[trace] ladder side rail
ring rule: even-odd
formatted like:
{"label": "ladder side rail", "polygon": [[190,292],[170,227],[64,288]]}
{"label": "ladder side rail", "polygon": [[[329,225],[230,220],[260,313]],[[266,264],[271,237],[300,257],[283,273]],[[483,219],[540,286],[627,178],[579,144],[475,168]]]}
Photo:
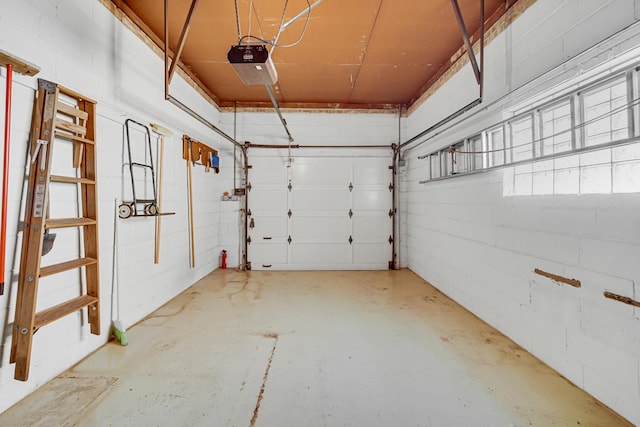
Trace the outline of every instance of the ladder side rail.
{"label": "ladder side rail", "polygon": [[[84,257],[99,260],[98,221],[97,189],[96,148],[95,144],[87,144],[84,149],[84,159],[81,169],[81,177],[94,181],[94,185],[82,184],[82,207],[83,217],[95,220],[93,224],[83,226],[84,252]],[[87,291],[88,295],[96,298],[98,302],[88,307],[88,318],[92,334],[99,335],[100,331],[99,274],[99,263],[84,266]],[[79,100],[79,105],[82,110],[88,113],[89,117],[87,121],[87,137],[95,142],[96,108],[96,103],[90,100]]]}
{"label": "ladder side rail", "polygon": [[23,281],[19,281],[21,299],[20,310],[16,312],[16,321],[13,325],[18,327],[13,336],[16,341],[14,359],[16,364],[14,377],[19,380],[27,381],[28,377],[36,311],[36,300],[40,271],[40,266],[46,214],[49,201],[49,185],[50,165],[52,158],[57,97],[57,88],[55,84],[39,79],[40,88],[39,93],[44,95],[44,104],[42,114],[42,124],[39,134],[31,140],[38,145],[38,139],[47,141],[47,146],[40,146],[36,159],[31,159],[32,164],[30,170],[30,189],[33,193],[31,203],[26,209],[31,209],[29,226],[30,230],[29,236],[26,242],[26,249],[21,258],[21,266],[25,269],[21,275]]}
{"label": "ladder side rail", "polygon": [[[31,207],[33,202],[33,180],[35,177],[35,165],[29,166],[29,173],[23,223],[22,236],[21,254],[18,276],[18,284],[25,282],[25,258],[22,254],[26,253],[31,232],[30,228],[32,211]],[[44,105],[44,88],[39,87],[35,95],[32,117],[31,129],[29,136],[30,140],[27,149],[31,153],[35,148],[40,135],[42,116]],[[12,339],[10,357],[10,363],[15,363],[16,359],[17,339],[17,334],[19,327],[20,320],[19,315],[22,311],[22,307],[24,296],[24,286],[18,285],[16,295],[16,305],[12,330]],[[30,155],[26,157],[28,163],[31,159]]]}

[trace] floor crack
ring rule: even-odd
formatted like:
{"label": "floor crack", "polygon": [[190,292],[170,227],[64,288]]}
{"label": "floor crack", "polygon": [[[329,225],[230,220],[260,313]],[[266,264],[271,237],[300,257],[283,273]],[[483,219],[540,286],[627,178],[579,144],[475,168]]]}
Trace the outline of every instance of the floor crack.
{"label": "floor crack", "polygon": [[269,373],[275,353],[278,341],[278,335],[273,333],[272,333],[262,335],[266,338],[270,338],[274,339],[274,341],[270,356],[264,373],[263,380],[258,397],[251,421],[250,422],[250,427],[254,427],[257,420],[260,407],[264,395],[266,384],[269,374]]}

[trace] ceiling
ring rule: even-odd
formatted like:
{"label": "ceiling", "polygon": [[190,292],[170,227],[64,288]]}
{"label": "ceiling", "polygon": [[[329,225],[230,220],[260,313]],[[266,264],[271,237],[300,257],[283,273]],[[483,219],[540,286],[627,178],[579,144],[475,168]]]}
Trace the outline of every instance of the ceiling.
{"label": "ceiling", "polygon": [[[302,35],[301,41],[293,47],[277,47],[270,53],[279,77],[273,89],[281,107],[395,109],[400,105],[410,107],[460,56],[463,40],[451,0],[323,0],[311,11],[305,31],[306,13],[280,34],[278,45],[292,44]],[[260,85],[244,85],[227,61],[227,52],[232,45],[238,44],[238,16],[241,34],[272,40],[278,32],[286,3],[285,23],[320,0],[237,0],[238,14],[235,0],[200,0],[195,10],[180,60],[220,107],[259,107],[271,104],[266,88]],[[164,39],[164,2],[159,0],[112,0],[161,47]],[[176,49],[192,0],[169,0],[169,44],[171,49]],[[457,0],[469,32],[478,39],[480,24],[480,0]],[[514,4],[516,0],[485,0],[485,22],[489,27]]]}

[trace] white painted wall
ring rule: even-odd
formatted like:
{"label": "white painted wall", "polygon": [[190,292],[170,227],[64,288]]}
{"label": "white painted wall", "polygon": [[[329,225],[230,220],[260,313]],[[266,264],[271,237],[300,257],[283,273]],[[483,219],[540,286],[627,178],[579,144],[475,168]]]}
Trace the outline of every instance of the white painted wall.
{"label": "white painted wall", "polygon": [[[540,93],[570,88],[590,77],[590,69],[605,73],[609,63],[638,59],[638,51],[625,52],[640,46],[640,29],[631,26],[638,17],[640,1],[626,0],[604,2],[539,0],[488,46],[486,52],[485,103],[421,145],[405,153],[401,202],[402,215],[403,263],[566,377],[635,424],[640,424],[640,309],[603,298],[604,290],[640,299],[640,249],[639,194],[609,191],[594,195],[578,190],[569,195],[515,191],[512,167],[422,184],[426,163],[416,157],[446,146],[504,119],[511,107],[524,108],[533,103]],[[407,120],[407,137],[413,136],[474,98],[464,81],[474,81],[468,66],[423,104]],[[583,282],[580,289],[560,285],[533,273],[535,267]],[[640,163],[637,153],[628,158],[637,167]],[[637,152],[639,143],[625,147],[628,152]],[[582,162],[585,157],[575,156],[564,161]]]}
{"label": "white painted wall", "polygon": [[[2,328],[0,347],[0,413],[26,395],[106,342],[110,328],[114,198],[122,199],[125,188],[129,192],[128,175],[123,182],[123,123],[127,117],[143,123],[159,123],[175,132],[165,144],[164,211],[175,211],[176,215],[163,218],[160,264],[153,264],[154,219],[136,218],[119,221],[121,318],[127,328],[217,267],[221,249],[237,247],[237,223],[233,203],[220,203],[220,195],[232,187],[232,145],[163,99],[163,62],[141,40],[127,29],[98,1],[74,0],[38,0],[22,1],[0,0],[0,49],[41,66],[39,77],[64,85],[97,101],[97,129],[101,306],[102,335],[92,336],[82,314],[73,314],[41,329],[35,334],[29,382],[13,380],[14,366],[9,364],[11,333],[15,304],[20,246],[16,246],[16,234],[20,213],[21,189],[36,79],[18,75],[14,76],[11,161],[7,243],[9,261],[6,266],[7,285],[5,295],[0,297],[0,324]],[[181,140],[183,132],[220,150],[222,172],[204,174],[203,167],[194,167],[196,269],[190,269],[187,212],[187,183],[186,163],[182,158]],[[220,114],[177,75],[172,84],[171,93],[214,123],[218,122]],[[57,299],[57,293],[76,290],[77,283],[68,284],[54,277],[41,285],[41,306]],[[74,245],[65,248],[63,241],[57,241],[54,249],[43,261],[77,251]],[[4,105],[6,70],[2,68],[0,95]],[[237,264],[237,252],[230,250],[230,266]],[[18,247],[14,263],[9,262]]]}

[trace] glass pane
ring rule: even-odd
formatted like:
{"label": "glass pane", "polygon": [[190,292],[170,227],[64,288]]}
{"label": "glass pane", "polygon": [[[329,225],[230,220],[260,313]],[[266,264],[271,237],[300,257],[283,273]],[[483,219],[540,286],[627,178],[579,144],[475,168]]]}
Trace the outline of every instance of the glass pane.
{"label": "glass pane", "polygon": [[585,146],[591,146],[628,138],[628,121],[626,80],[623,76],[614,81],[585,93],[583,97],[583,104],[585,120]]}
{"label": "glass pane", "polygon": [[568,151],[572,149],[572,131],[571,108],[570,99],[561,103],[545,109],[541,111],[542,133],[542,149],[540,155],[548,155]]}
{"label": "glass pane", "polygon": [[438,154],[436,153],[437,154],[432,154],[430,157],[431,169],[431,178],[438,178],[441,176],[440,173],[440,163]]}
{"label": "glass pane", "polygon": [[488,132],[488,150],[490,155],[489,158],[490,159],[489,166],[493,166],[500,165],[504,164],[505,155],[504,146],[504,132],[502,127],[495,129]]}
{"label": "glass pane", "polygon": [[469,142],[470,152],[471,150],[470,158],[472,163],[471,167],[475,170],[485,168],[484,162],[485,154],[483,148],[481,135],[478,136],[471,138]]}
{"label": "glass pane", "polygon": [[532,158],[533,144],[533,123],[532,116],[527,116],[510,123],[512,139],[511,140],[511,161],[514,162],[530,159]]}

